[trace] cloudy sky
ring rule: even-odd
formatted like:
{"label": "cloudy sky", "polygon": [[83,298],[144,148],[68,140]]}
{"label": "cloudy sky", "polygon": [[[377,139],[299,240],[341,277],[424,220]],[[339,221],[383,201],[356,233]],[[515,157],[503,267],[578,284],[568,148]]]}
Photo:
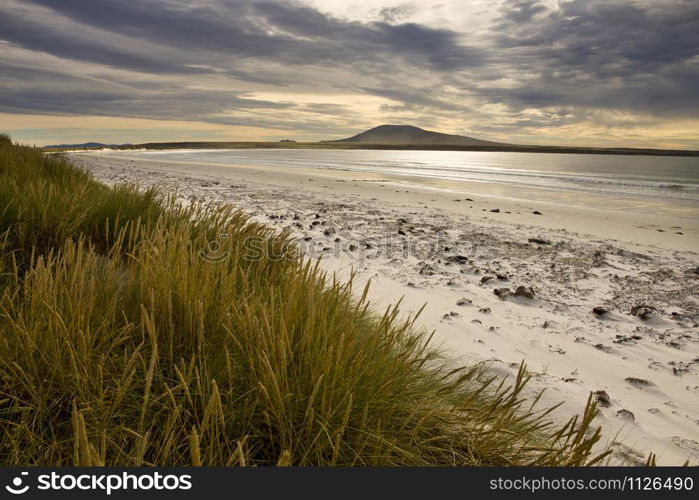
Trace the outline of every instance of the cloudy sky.
{"label": "cloudy sky", "polygon": [[293,1],[199,0],[1,0],[0,5],[0,131],[9,131],[16,140],[39,144],[71,142],[140,142],[156,140],[312,140],[344,137],[382,123],[410,124],[445,132],[518,143],[699,148],[699,3],[695,0],[412,0],[305,0]]}

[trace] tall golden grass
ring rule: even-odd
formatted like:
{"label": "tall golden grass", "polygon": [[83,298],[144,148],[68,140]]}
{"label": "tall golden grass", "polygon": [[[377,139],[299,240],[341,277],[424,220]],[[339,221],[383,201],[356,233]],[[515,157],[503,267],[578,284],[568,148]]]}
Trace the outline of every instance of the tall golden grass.
{"label": "tall golden grass", "polygon": [[[479,366],[454,371],[427,343],[427,337],[392,307],[381,316],[371,311],[365,298],[354,299],[350,284],[334,281],[300,255],[284,259],[275,258],[283,249],[295,249],[288,235],[275,233],[228,206],[199,204],[183,208],[152,190],[141,191],[134,186],[105,187],[61,157],[13,144],[8,136],[0,136],[0,463],[4,465],[291,465],[298,466],[373,465],[583,465],[599,463],[607,454],[592,452],[601,435],[591,427],[596,408],[590,401],[583,415],[560,426],[549,422],[549,409],[537,410],[522,394],[527,378],[524,366],[511,386],[498,381]],[[227,258],[214,262],[200,258],[202,249],[223,233]],[[247,257],[246,240],[263,241],[266,252],[254,259]]]}

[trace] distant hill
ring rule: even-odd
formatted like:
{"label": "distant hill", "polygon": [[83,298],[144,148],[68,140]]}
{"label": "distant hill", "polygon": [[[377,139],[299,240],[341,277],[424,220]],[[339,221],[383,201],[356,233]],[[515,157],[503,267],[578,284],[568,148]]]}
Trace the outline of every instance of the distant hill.
{"label": "distant hill", "polygon": [[114,148],[126,146],[132,146],[129,144],[107,144],[95,142],[86,142],[88,143],[74,144],[69,144],[49,145],[43,146],[43,148],[50,149],[73,149],[96,148],[101,148],[105,147],[110,148]]}
{"label": "distant hill", "polygon": [[271,141],[261,142],[234,142],[200,141],[156,142],[137,144],[110,145],[94,142],[43,146],[47,149],[95,149],[105,147],[124,150],[137,149],[159,150],[176,149],[348,149],[475,151],[572,154],[650,155],[659,156],[686,156],[699,157],[699,151],[681,150],[668,150],[644,148],[564,146],[527,145],[495,142],[477,139],[465,136],[447,134],[425,130],[418,127],[405,125],[381,125],[351,137],[343,139],[314,142],[297,142],[287,139],[276,142]]}
{"label": "distant hill", "polygon": [[364,144],[393,144],[416,145],[448,145],[469,146],[502,145],[503,143],[482,140],[464,136],[447,134],[425,130],[418,127],[406,125],[381,125],[351,137],[343,139],[323,142],[363,143]]}

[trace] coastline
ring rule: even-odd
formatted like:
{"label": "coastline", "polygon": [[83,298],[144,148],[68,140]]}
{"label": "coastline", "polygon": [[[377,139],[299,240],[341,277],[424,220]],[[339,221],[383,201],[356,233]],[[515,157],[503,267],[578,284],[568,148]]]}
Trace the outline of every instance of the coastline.
{"label": "coastline", "polygon": [[[638,462],[652,449],[662,464],[681,464],[684,460],[699,461],[699,341],[696,325],[699,303],[697,295],[699,222],[693,214],[658,214],[651,203],[621,210],[592,207],[583,195],[571,206],[553,200],[535,201],[540,192],[519,193],[519,198],[501,197],[502,187],[462,184],[459,192],[406,185],[377,175],[353,172],[242,166],[118,158],[81,152],[70,156],[105,183],[134,182],[177,191],[183,202],[193,196],[232,203],[270,226],[293,230],[310,254],[322,256],[322,268],[346,278],[354,271],[357,293],[371,279],[370,298],[378,309],[403,298],[401,310],[409,315],[427,304],[417,324],[435,333],[434,339],[456,363],[486,361],[498,372],[510,376],[524,358],[533,376],[532,389],[547,388],[543,403],[567,402],[556,413],[561,419],[580,410],[591,391],[606,391],[611,402],[597,417],[609,442],[616,440],[616,460]],[[532,287],[535,297],[510,296],[502,300],[493,293],[496,288]],[[632,307],[650,302],[658,309],[645,320],[629,314]],[[597,318],[591,310],[604,305],[611,313]],[[419,253],[420,244],[433,248],[431,252]],[[551,243],[530,242],[529,238]]]}
{"label": "coastline", "polygon": [[98,151],[104,147],[124,151],[145,149],[155,151],[159,150],[196,149],[319,149],[372,150],[438,151],[520,152],[525,153],[582,154],[636,156],[642,155],[653,156],[664,156],[695,157],[699,156],[699,151],[693,150],[621,147],[562,146],[504,144],[482,145],[416,144],[399,144],[332,141],[315,142],[162,142],[154,142],[139,144],[134,144],[91,146],[71,145],[67,147],[59,147],[43,146],[46,151],[63,151],[68,152],[78,150],[88,151],[93,150]]}

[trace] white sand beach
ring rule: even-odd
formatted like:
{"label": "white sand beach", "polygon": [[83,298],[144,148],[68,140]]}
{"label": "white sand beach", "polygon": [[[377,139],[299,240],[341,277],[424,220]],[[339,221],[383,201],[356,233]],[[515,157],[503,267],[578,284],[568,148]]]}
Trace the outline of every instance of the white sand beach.
{"label": "white sand beach", "polygon": [[496,184],[456,181],[407,185],[399,175],[369,174],[365,172],[175,161],[122,153],[72,153],[70,157],[105,183],[133,182],[177,191],[181,200],[199,198],[230,202],[265,224],[290,230],[310,257],[322,257],[322,267],[346,279],[354,271],[357,295],[371,279],[370,298],[378,311],[402,299],[401,312],[412,315],[425,305],[417,323],[434,334],[433,342],[457,363],[487,362],[498,374],[513,375],[523,360],[533,377],[530,391],[546,389],[541,405],[565,402],[553,415],[560,420],[582,410],[590,392],[597,393],[606,444],[613,443],[615,462],[642,463],[650,451],[657,453],[659,464],[672,465],[699,461],[699,206],[668,207],[652,200],[621,201],[582,192],[573,196],[530,188],[517,190]]}

